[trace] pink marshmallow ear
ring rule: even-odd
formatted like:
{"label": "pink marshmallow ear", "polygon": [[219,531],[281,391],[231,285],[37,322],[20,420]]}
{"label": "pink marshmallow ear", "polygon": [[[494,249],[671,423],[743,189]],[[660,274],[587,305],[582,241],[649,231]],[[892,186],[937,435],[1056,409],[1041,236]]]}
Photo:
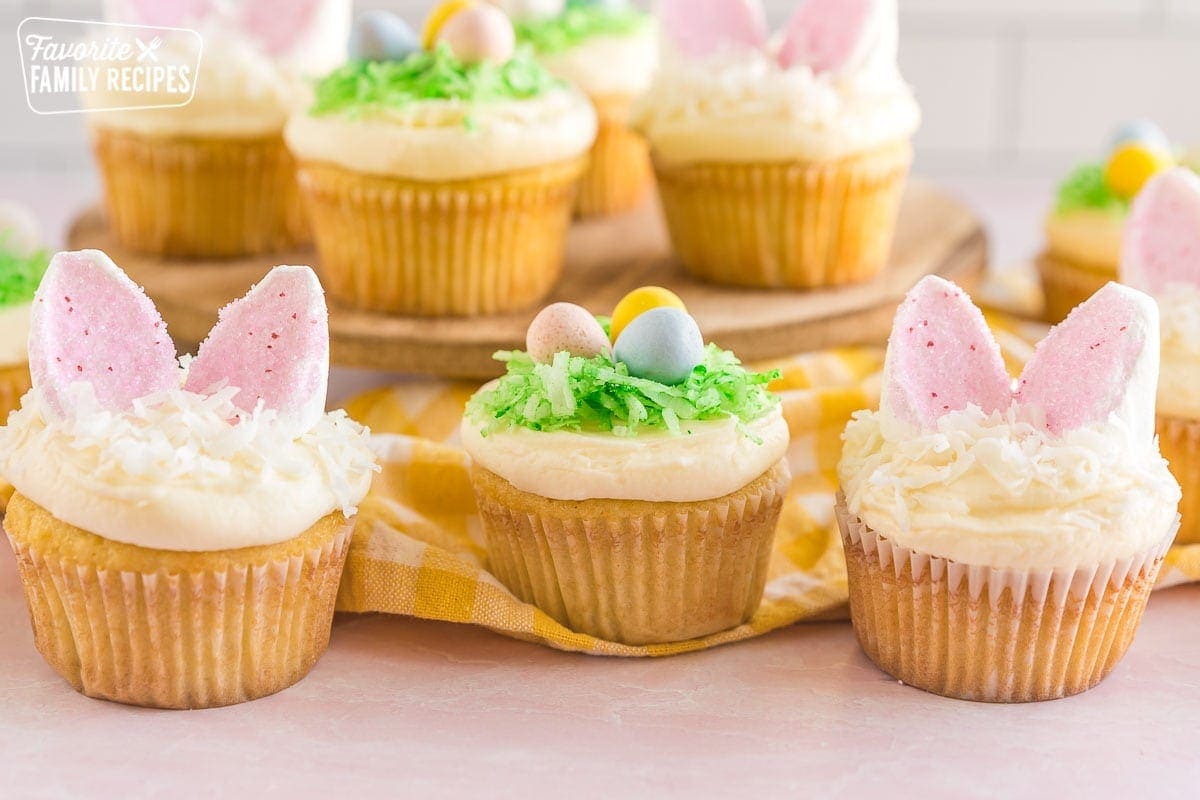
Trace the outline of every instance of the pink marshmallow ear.
{"label": "pink marshmallow ear", "polygon": [[312,24],[318,8],[318,0],[249,0],[243,4],[241,12],[241,27],[252,37],[261,44],[268,54],[277,55],[293,50]]}
{"label": "pink marshmallow ear", "polygon": [[1121,261],[1122,282],[1156,295],[1172,284],[1200,285],[1200,177],[1187,168],[1176,168],[1154,177],[1137,196],[1125,227]]}
{"label": "pink marshmallow ear", "polygon": [[1016,399],[1022,404],[1042,409],[1048,431],[1056,435],[1107,420],[1114,411],[1128,423],[1138,437],[1147,442],[1152,440],[1159,359],[1158,308],[1151,298],[1136,290],[1111,282],[1076,309],[1041,342],[1021,375]]}
{"label": "pink marshmallow ear", "polygon": [[941,416],[974,403],[988,413],[1008,408],[1012,398],[1011,384],[999,348],[980,311],[957,285],[935,276],[922,279],[908,294],[898,310],[889,342],[884,371],[882,405],[897,417],[925,430],[932,430]]}
{"label": "pink marshmallow ear", "polygon": [[766,17],[761,0],[659,0],[658,15],[665,36],[682,54],[690,58],[701,59],[723,50],[743,48],[760,49],[765,46],[768,35]]}
{"label": "pink marshmallow ear", "polygon": [[781,65],[786,69],[798,64],[808,65],[815,73],[837,71],[846,63],[857,49],[878,0],[805,0],[788,23],[778,58]]}
{"label": "pink marshmallow ear", "polygon": [[68,386],[81,381],[90,382],[100,406],[115,413],[128,410],[137,399],[179,387],[180,374],[175,348],[161,317],[149,298],[101,251],[60,252],[52,260],[36,294],[32,312],[29,345],[29,359],[33,385],[52,413],[65,417],[72,411]]}
{"label": "pink marshmallow ear", "polygon": [[164,27],[182,27],[189,23],[201,18],[209,12],[211,7],[211,0],[125,0],[124,7],[118,16],[119,21],[135,24]]}
{"label": "pink marshmallow ear", "polygon": [[232,400],[241,409],[252,412],[261,400],[266,408],[275,410],[288,429],[297,435],[311,429],[324,413],[328,377],[329,343],[327,310],[322,287],[310,267],[276,267],[243,297],[222,309],[217,323],[191,363],[184,389],[205,395],[227,384],[240,390]]}

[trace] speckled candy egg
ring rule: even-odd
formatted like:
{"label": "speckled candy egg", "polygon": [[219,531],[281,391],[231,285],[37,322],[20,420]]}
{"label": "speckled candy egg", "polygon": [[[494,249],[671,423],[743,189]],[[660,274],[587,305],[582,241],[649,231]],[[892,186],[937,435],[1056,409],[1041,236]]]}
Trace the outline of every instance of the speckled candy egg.
{"label": "speckled candy egg", "polygon": [[449,17],[437,35],[437,42],[447,44],[455,55],[464,62],[472,64],[484,61],[502,64],[511,58],[515,49],[515,33],[511,22],[504,12],[490,4],[477,4]]}
{"label": "speckled candy egg", "polygon": [[399,61],[422,49],[420,40],[416,33],[405,21],[395,14],[384,10],[373,10],[362,14],[356,19],[351,34],[348,47],[350,59],[374,61]]}
{"label": "speckled candy egg", "polygon": [[621,333],[614,346],[614,358],[626,365],[631,375],[671,385],[685,381],[704,357],[704,341],[698,326],[692,317],[680,309],[668,307],[658,307],[639,315]]}
{"label": "speckled candy egg", "polygon": [[1110,142],[1110,151],[1114,151],[1126,144],[1133,142],[1139,143],[1153,149],[1168,153],[1172,151],[1172,143],[1160,127],[1150,120],[1142,119],[1128,121],[1119,126],[1114,133]]}
{"label": "speckled candy egg", "polygon": [[538,363],[551,363],[556,354],[564,351],[580,357],[592,357],[609,352],[609,344],[603,328],[591,313],[576,304],[562,302],[549,305],[539,313],[529,326],[526,339],[527,353]]}
{"label": "speckled candy egg", "polygon": [[565,0],[491,0],[491,2],[515,20],[545,19],[555,17],[563,13],[566,4]]}

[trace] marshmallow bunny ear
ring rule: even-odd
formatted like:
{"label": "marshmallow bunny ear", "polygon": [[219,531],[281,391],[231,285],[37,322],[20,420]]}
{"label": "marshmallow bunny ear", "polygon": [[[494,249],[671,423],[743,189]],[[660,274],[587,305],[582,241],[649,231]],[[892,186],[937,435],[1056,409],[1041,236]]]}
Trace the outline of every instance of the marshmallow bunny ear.
{"label": "marshmallow bunny ear", "polygon": [[211,11],[212,0],[110,0],[108,18],[133,24],[163,27],[183,27],[188,23],[201,18]]}
{"label": "marshmallow bunny ear", "polygon": [[804,0],[787,25],[778,58],[784,69],[798,64],[805,64],[818,73],[836,71],[848,62],[857,50],[880,0]]}
{"label": "marshmallow bunny ear", "polygon": [[268,409],[274,409],[287,429],[297,435],[310,429],[324,413],[327,387],[329,352],[328,317],[323,291],[314,272],[308,267],[278,266],[244,296],[221,310],[219,320],[191,363],[184,389],[199,393],[210,393],[225,385],[239,388],[233,404],[246,411],[253,411],[260,400]]}
{"label": "marshmallow bunny ear", "polygon": [[659,0],[658,15],[664,34],[681,54],[690,58],[701,59],[723,50],[743,48],[760,49],[765,46],[768,36],[766,17],[761,0]]}
{"label": "marshmallow bunny ear", "polygon": [[1040,343],[1021,375],[1016,398],[1023,405],[1042,408],[1048,430],[1055,435],[1106,420],[1115,412],[1127,422],[1139,440],[1152,441],[1159,360],[1159,319],[1157,305],[1148,295],[1115,283],[1110,283],[1077,308]]}
{"label": "marshmallow bunny ear", "polygon": [[277,55],[293,50],[312,24],[318,10],[319,0],[247,0],[241,9],[240,23],[244,31],[260,43],[268,54]]}
{"label": "marshmallow bunny ear", "polygon": [[1137,196],[1125,227],[1121,260],[1121,276],[1123,282],[1155,295],[1173,283],[1200,286],[1200,177],[1187,168],[1176,168],[1154,177]]}
{"label": "marshmallow bunny ear", "polygon": [[884,370],[881,406],[901,419],[926,430],[933,430],[941,416],[974,403],[988,413],[1007,408],[1012,400],[1011,384],[999,348],[980,311],[957,285],[938,277],[929,276],[914,286],[898,309],[888,346]]}
{"label": "marshmallow bunny ear", "polygon": [[36,294],[32,310],[29,343],[29,359],[33,385],[51,413],[65,418],[71,413],[70,384],[90,381],[101,407],[117,413],[129,409],[136,399],[178,387],[180,374],[174,345],[167,333],[166,326],[150,299],[101,251],[60,252],[52,260]]}

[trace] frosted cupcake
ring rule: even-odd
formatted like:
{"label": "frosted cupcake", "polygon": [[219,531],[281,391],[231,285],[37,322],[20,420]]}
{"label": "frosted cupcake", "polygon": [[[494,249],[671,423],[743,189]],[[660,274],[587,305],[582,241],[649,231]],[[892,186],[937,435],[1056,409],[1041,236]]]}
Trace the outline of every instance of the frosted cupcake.
{"label": "frosted cupcake", "polygon": [[316,105],[289,121],[286,140],[300,163],[301,184],[311,212],[324,281],[331,294],[344,303],[361,309],[426,316],[495,314],[529,307],[546,295],[560,275],[574,192],[596,133],[596,116],[585,96],[552,77],[526,50],[515,50],[512,22],[494,6],[464,0],[435,7],[426,25],[425,48],[421,49],[398,18],[373,14],[359,39],[372,47],[319,83]]}
{"label": "frosted cupcake", "polygon": [[1179,489],[1159,452],[1154,433],[1154,407],[1159,358],[1157,307],[1146,294],[1110,283],[1056,327],[1038,347],[1014,388],[981,313],[955,285],[931,276],[917,285],[899,309],[887,351],[880,410],[857,413],[844,432],[844,453],[838,469],[842,491],[837,510],[846,552],[853,625],[864,651],[882,669],[907,684],[950,697],[995,702],[1020,702],[1065,697],[1093,687],[1110,672],[1129,647],[1178,521]]}
{"label": "frosted cupcake", "polygon": [[1152,179],[1135,200],[1125,230],[1120,280],[1157,298],[1161,316],[1161,366],[1157,402],[1157,426],[1161,449],[1184,492],[1181,505],[1182,523],[1176,542],[1183,544],[1200,544],[1200,179],[1188,169],[1177,168]]}
{"label": "frosted cupcake", "polygon": [[755,0],[670,0],[659,5],[665,42],[662,65],[651,89],[635,110],[635,123],[649,141],[663,205],[675,251],[685,266],[699,277],[721,284],[779,288],[811,288],[865,281],[877,275],[887,263],[906,176],[912,160],[911,138],[919,125],[919,109],[897,66],[897,12],[894,0],[808,0],[799,7],[781,37],[770,43],[761,4]]}
{"label": "frosted cupcake", "polygon": [[1117,279],[1123,232],[1131,200],[1152,176],[1171,167],[1174,161],[1172,144],[1159,128],[1151,122],[1139,120],[1124,124],[1114,135],[1105,160],[1081,164],[1066,177],[1059,188],[1055,205],[1045,220],[1046,250],[1037,261],[1046,300],[1046,318],[1052,322],[1062,321],[1072,309],[1110,281]]}
{"label": "frosted cupcake", "polygon": [[180,360],[153,303],[101,252],[84,251],[55,256],[36,296],[28,348],[34,387],[0,433],[0,473],[16,487],[4,525],[17,559],[39,652],[76,690],[93,697],[163,708],[199,708],[239,703],[281,690],[303,677],[325,649],[356,504],[365,496],[374,466],[366,431],[339,412],[324,413],[328,357],[326,313],[320,285],[307,267],[277,267],[244,298],[227,307],[195,358]]}
{"label": "frosted cupcake", "polygon": [[471,476],[487,540],[491,569],[512,592],[574,631],[633,645],[688,640],[747,622],[760,604],[774,533],[790,477],[785,457],[789,436],[778,402],[764,387],[771,377],[746,372],[730,353],[703,344],[700,332],[677,298],[661,289],[643,289],[621,302],[612,318],[615,347],[597,320],[581,307],[559,302],[542,311],[528,330],[528,352],[500,353],[507,375],[481,389],[469,402],[460,433],[472,461]]}
{"label": "frosted cupcake", "polygon": [[[279,15],[277,3],[254,0],[216,4],[149,4],[123,0],[106,0],[106,19],[111,22],[194,28],[202,37],[202,54],[193,99],[183,107],[96,112],[88,115],[96,159],[104,182],[107,212],[114,232],[122,246],[148,254],[176,258],[226,258],[285,250],[310,239],[295,179],[295,167],[281,135],[289,113],[311,103],[310,77],[329,71],[345,59],[350,0],[311,0],[290,4],[287,15]],[[193,36],[164,34],[156,57],[164,65],[197,63],[197,44]],[[88,99],[100,107],[114,108],[131,105],[103,92]],[[151,105],[154,94],[140,93],[136,105]],[[163,95],[162,104],[178,103],[178,97]]]}
{"label": "frosted cupcake", "polygon": [[36,222],[26,208],[10,203],[0,203],[0,420],[6,419],[11,411],[19,407],[21,398],[31,386],[27,358],[27,344],[32,303],[36,290],[49,261],[49,255],[41,246]]}
{"label": "frosted cupcake", "polygon": [[609,215],[633,209],[645,198],[654,181],[646,142],[629,127],[632,103],[648,89],[657,63],[657,43],[652,16],[623,0],[493,0],[514,19],[518,42],[528,44],[551,73],[584,90],[596,108],[599,122],[598,135],[579,189],[577,211],[584,216]]}

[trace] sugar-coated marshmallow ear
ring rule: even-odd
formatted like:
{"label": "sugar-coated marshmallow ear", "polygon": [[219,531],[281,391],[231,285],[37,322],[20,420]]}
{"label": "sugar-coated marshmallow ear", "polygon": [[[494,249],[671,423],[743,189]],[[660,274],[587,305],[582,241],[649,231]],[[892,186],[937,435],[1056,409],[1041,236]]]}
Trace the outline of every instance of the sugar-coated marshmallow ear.
{"label": "sugar-coated marshmallow ear", "polygon": [[758,49],[765,46],[768,35],[766,17],[761,0],[659,0],[658,15],[665,36],[681,54],[690,58],[701,59],[723,50],[743,48]]}
{"label": "sugar-coated marshmallow ear", "polygon": [[166,326],[150,299],[103,252],[93,251],[61,252],[53,258],[35,296],[31,317],[29,359],[33,385],[51,413],[65,418],[71,414],[68,386],[83,381],[91,383],[100,406],[116,413],[130,409],[134,400],[179,387],[180,374],[174,344],[168,335]]}
{"label": "sugar-coated marshmallow ear", "polygon": [[260,43],[267,54],[278,55],[294,49],[313,22],[318,10],[319,0],[249,0],[242,5],[240,23],[244,31]]}
{"label": "sugar-coated marshmallow ear", "polygon": [[816,73],[838,71],[855,53],[880,0],[804,0],[787,25],[778,58],[781,65],[786,68],[799,64],[807,65]]}
{"label": "sugar-coated marshmallow ear", "polygon": [[232,401],[241,409],[252,412],[261,400],[266,408],[277,410],[281,422],[296,435],[311,429],[324,413],[328,378],[329,344],[327,309],[321,284],[310,267],[278,266],[244,296],[222,309],[217,322],[190,365],[184,389],[198,393],[210,393],[225,384],[240,389]]}
{"label": "sugar-coated marshmallow ear", "polygon": [[106,5],[109,19],[132,24],[167,27],[184,27],[189,23],[201,18],[211,10],[212,0],[111,0]]}
{"label": "sugar-coated marshmallow ear", "polygon": [[908,294],[898,310],[889,342],[884,370],[881,406],[899,418],[924,430],[932,430],[941,416],[974,403],[988,413],[1008,408],[1012,399],[1011,380],[1006,371],[999,348],[980,311],[957,285],[936,276],[929,276],[917,284]]}
{"label": "sugar-coated marshmallow ear", "polygon": [[1151,179],[1136,198],[1124,230],[1121,263],[1121,277],[1123,282],[1155,295],[1172,284],[1200,285],[1200,177],[1190,170],[1182,167],[1170,170]]}
{"label": "sugar-coated marshmallow ear", "polygon": [[1155,404],[1159,362],[1159,317],[1156,302],[1142,292],[1111,282],[1076,309],[1040,343],[1021,375],[1016,398],[1022,405],[1039,407],[1044,413],[1047,430],[1056,435],[1105,420],[1114,412],[1128,423],[1140,441],[1153,441]]}

